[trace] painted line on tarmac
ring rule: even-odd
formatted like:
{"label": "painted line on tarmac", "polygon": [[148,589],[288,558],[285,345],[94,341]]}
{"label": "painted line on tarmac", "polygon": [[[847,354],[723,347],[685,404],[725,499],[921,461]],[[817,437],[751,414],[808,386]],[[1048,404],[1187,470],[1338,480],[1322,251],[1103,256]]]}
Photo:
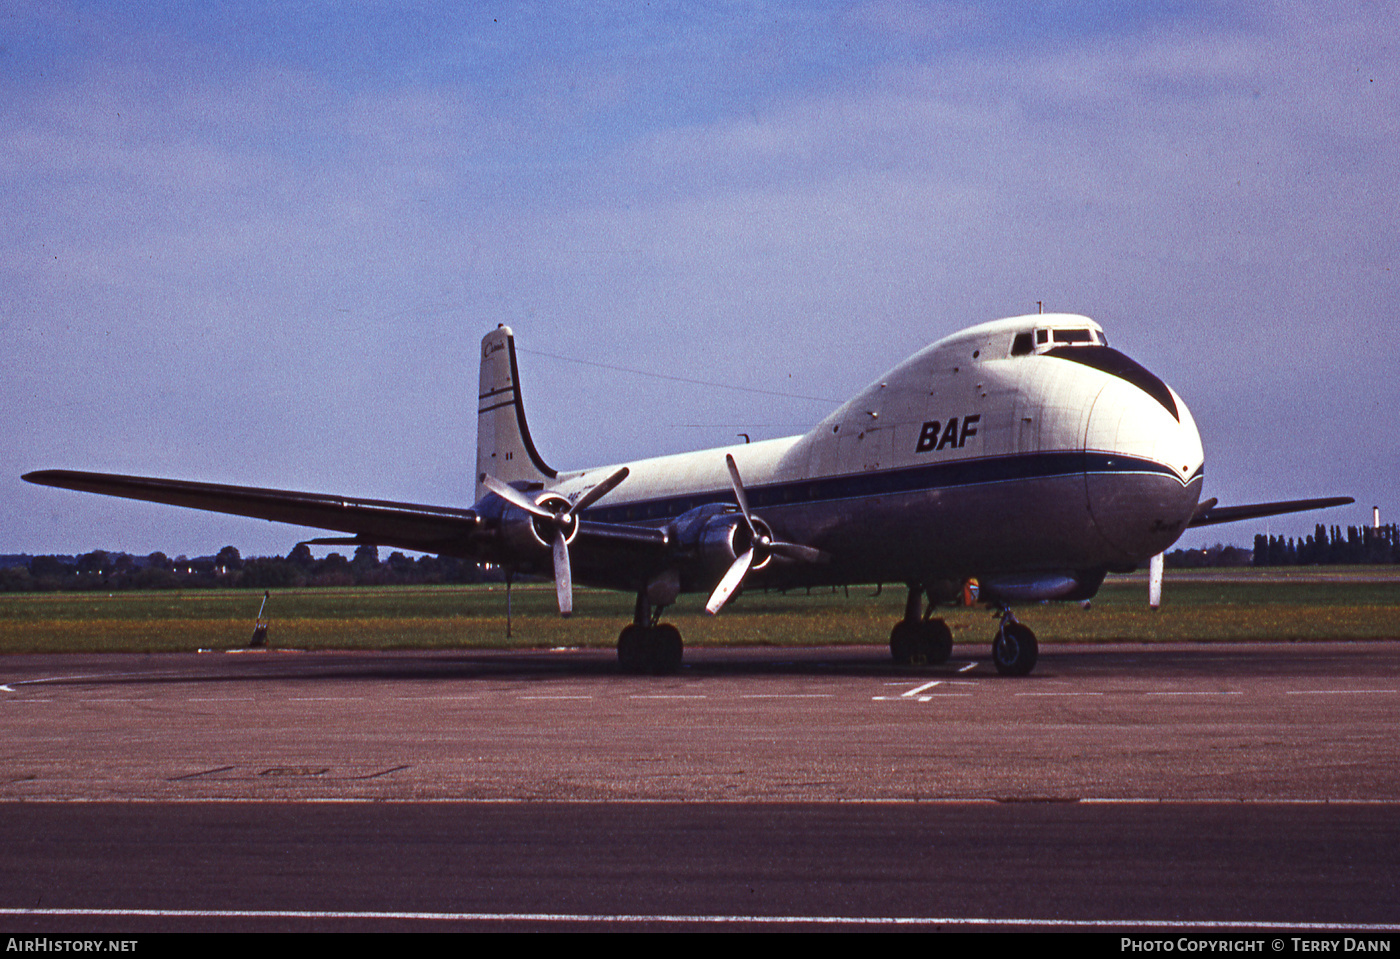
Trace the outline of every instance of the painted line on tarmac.
{"label": "painted line on tarmac", "polygon": [[754,924],[888,926],[1001,927],[1060,929],[1251,930],[1349,931],[1383,933],[1400,931],[1400,924],[1254,921],[1246,920],[1170,920],[1131,918],[1081,920],[1027,917],[850,916],[829,916],[678,914],[600,914],[305,910],[203,910],[104,908],[0,908],[0,915],[27,917],[64,917],[218,919],[388,920],[393,921],[510,923],[517,922],[599,924],[684,924],[747,925]]}
{"label": "painted line on tarmac", "polygon": [[173,674],[165,673],[156,673],[144,672],[110,673],[66,675],[22,680],[13,680],[5,684],[0,684],[0,691],[13,692],[20,692],[12,687],[72,682],[78,682],[91,679],[104,679],[142,677],[155,679],[168,677]]}
{"label": "painted line on tarmac", "polygon": [[1101,696],[1106,695],[1101,692],[1083,691],[1061,691],[1057,692],[1027,692],[1013,694],[1017,697],[1036,697],[1089,696]]}
{"label": "painted line on tarmac", "polygon": [[834,694],[824,693],[795,693],[793,694],[741,694],[740,698],[745,699],[799,699],[822,698],[834,698]]}
{"label": "painted line on tarmac", "polygon": [[[743,800],[720,798],[630,798],[541,800],[532,796],[483,798],[461,797],[414,798],[356,796],[306,796],[293,799],[279,799],[263,797],[183,796],[176,798],[145,796],[32,798],[0,794],[0,805],[22,803],[29,805],[152,805],[235,804],[298,806],[361,805],[436,805],[487,806],[494,805],[579,806],[737,806],[790,805],[787,800]],[[1000,796],[932,797],[914,799],[895,797],[855,798],[800,803],[805,806],[965,806],[1049,803],[1072,805],[1250,806],[1384,807],[1400,808],[1400,796],[1373,798],[1339,797],[1299,798],[1220,796],[1190,797],[1152,796],[1129,797],[1039,795],[1023,797]],[[233,766],[201,771],[168,780],[172,782],[238,768]],[[57,736],[53,741],[68,741]]]}

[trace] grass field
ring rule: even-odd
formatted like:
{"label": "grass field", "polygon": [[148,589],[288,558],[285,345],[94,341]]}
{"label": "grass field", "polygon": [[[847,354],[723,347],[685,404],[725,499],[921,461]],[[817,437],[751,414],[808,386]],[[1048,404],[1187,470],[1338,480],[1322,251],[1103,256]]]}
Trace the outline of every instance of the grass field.
{"label": "grass field", "polygon": [[[1073,603],[1020,606],[1016,614],[1046,642],[1144,641],[1175,642],[1400,639],[1400,571],[1393,567],[1349,567],[1332,569],[1169,571],[1162,610],[1148,611],[1144,576],[1111,578],[1087,611]],[[610,647],[632,613],[632,596],[578,589],[575,616],[565,621],[557,615],[552,585],[529,585],[513,589],[513,639],[506,639],[504,587],[396,587],[273,591],[268,604],[271,646],[306,649],[398,649]],[[190,651],[247,646],[263,594],[243,589],[106,593],[6,594],[0,597],[0,652]],[[756,592],[742,596],[716,618],[702,612],[703,596],[686,597],[664,617],[679,628],[690,646],[887,644],[891,626],[902,614],[905,589],[890,585],[877,597],[872,587],[781,594]],[[988,643],[995,623],[986,609],[943,610],[957,642]]]}

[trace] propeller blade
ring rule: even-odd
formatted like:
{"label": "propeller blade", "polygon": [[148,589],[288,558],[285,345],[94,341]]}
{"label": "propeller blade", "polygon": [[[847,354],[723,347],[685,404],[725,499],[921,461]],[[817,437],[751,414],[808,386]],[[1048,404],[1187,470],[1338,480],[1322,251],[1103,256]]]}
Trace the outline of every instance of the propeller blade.
{"label": "propeller blade", "polygon": [[751,548],[735,560],[713,592],[706,606],[706,611],[713,615],[718,613],[738,587],[753,563],[756,552]]}
{"label": "propeller blade", "polygon": [[731,477],[732,487],[742,514],[749,527],[751,534],[757,536],[757,531],[754,525],[747,498],[737,466],[731,454],[726,454],[726,463]]}
{"label": "propeller blade", "polygon": [[773,553],[797,561],[811,563],[825,563],[829,558],[828,554],[818,549],[804,545],[779,541],[773,541],[766,547]]}
{"label": "propeller blade", "polygon": [[1149,607],[1155,611],[1160,607],[1161,601],[1164,567],[1164,554],[1158,553],[1151,558],[1149,568]]}
{"label": "propeller blade", "polygon": [[583,494],[580,498],[569,510],[570,515],[576,515],[584,510],[607,494],[627,478],[630,472],[627,467],[622,467],[606,479]]}
{"label": "propeller blade", "polygon": [[528,513],[541,518],[554,520],[555,514],[538,505],[526,495],[488,474],[484,474],[482,482],[490,490],[503,499]]}
{"label": "propeller blade", "polygon": [[569,555],[565,534],[562,528],[557,530],[553,543],[553,561],[557,598],[561,616],[568,617],[572,612],[572,585]]}

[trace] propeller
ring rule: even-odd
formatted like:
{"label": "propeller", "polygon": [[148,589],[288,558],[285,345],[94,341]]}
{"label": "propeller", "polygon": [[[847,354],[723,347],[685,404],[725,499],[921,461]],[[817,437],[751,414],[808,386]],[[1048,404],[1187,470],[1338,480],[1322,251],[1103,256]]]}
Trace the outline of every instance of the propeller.
{"label": "propeller", "polygon": [[770,555],[778,555],[802,562],[819,562],[826,559],[826,554],[812,547],[775,540],[766,525],[752,515],[739,471],[732,455],[726,453],[726,461],[736,499],[742,516],[750,534],[750,546],[728,569],[706,603],[706,612],[716,615],[737,590],[750,569]]}
{"label": "propeller", "polygon": [[1149,607],[1155,611],[1160,607],[1162,590],[1164,566],[1164,554],[1158,553],[1151,558],[1149,566]]}
{"label": "propeller", "polygon": [[561,615],[567,617],[572,613],[572,581],[568,542],[576,528],[578,515],[611,491],[628,477],[630,470],[626,467],[622,467],[582,495],[574,504],[555,511],[540,505],[520,491],[487,474],[483,476],[482,482],[489,490],[516,507],[554,527],[552,542],[553,565],[557,599]]}

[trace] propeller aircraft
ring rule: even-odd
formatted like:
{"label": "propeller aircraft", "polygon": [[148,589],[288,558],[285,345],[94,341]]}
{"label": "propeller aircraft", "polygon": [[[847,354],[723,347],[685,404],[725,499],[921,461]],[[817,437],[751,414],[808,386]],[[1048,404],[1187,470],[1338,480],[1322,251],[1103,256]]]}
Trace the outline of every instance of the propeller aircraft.
{"label": "propeller aircraft", "polygon": [[680,632],[659,618],[683,593],[707,593],[706,611],[718,614],[741,590],[900,582],[909,588],[904,617],[893,626],[889,645],[896,664],[943,663],[952,653],[951,630],[935,613],[939,605],[976,600],[1000,613],[991,655],[1000,674],[1025,676],[1037,664],[1038,640],[1011,612],[1012,604],[1093,598],[1108,572],[1132,571],[1151,559],[1154,606],[1160,595],[1160,557],[1188,528],[1351,503],[1346,496],[1224,507],[1201,497],[1205,456],[1196,426],[1183,400],[1157,376],[1108,344],[1102,327],[1084,316],[1051,313],[1020,316],[975,325],[937,341],[896,366],[802,435],[564,472],[548,466],[532,442],[521,394],[513,332],[502,325],[481,340],[475,503],[469,508],[441,507],[322,494],[64,470],[26,473],[27,482],[351,533],[307,543],[386,546],[497,564],[513,574],[552,576],[562,616],[572,613],[574,583],[635,593],[635,616],[618,637],[618,661],[628,670],[667,673],[679,669],[684,654]]}

